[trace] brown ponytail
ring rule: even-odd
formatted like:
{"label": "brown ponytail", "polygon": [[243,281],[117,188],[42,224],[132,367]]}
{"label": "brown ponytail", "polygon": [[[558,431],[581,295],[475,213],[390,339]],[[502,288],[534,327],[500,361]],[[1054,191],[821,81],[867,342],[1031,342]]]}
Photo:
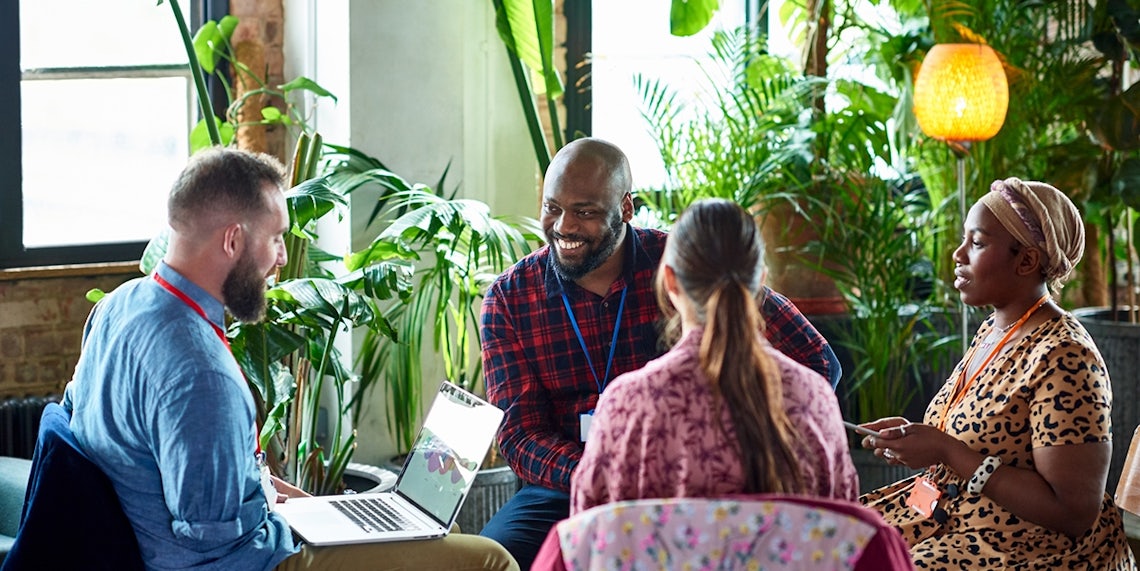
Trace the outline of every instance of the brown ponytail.
{"label": "brown ponytail", "polygon": [[[802,493],[805,489],[804,478],[791,446],[796,434],[784,409],[782,387],[778,367],[766,351],[761,334],[763,323],[756,300],[763,272],[761,239],[754,221],[737,203],[718,199],[699,201],[691,205],[678,220],[669,238],[664,262],[673,269],[682,293],[694,301],[705,327],[699,353],[701,367],[711,384],[715,398],[722,399],[729,410],[740,450],[747,493]],[[678,322],[676,311],[669,301],[658,275],[658,300],[671,324],[668,333],[675,338]]]}

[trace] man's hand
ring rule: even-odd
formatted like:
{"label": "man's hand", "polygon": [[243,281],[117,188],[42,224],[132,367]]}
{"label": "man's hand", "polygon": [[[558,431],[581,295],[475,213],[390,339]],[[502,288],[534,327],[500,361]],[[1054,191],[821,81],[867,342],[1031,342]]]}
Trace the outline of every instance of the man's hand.
{"label": "man's hand", "polygon": [[283,503],[289,498],[309,497],[310,495],[301,489],[275,476],[269,476],[278,494],[276,500],[277,503]]}

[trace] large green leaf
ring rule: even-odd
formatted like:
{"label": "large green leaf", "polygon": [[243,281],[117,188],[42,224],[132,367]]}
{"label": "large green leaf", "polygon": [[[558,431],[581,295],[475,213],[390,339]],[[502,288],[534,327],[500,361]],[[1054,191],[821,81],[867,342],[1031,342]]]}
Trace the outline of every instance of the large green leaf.
{"label": "large green leaf", "polygon": [[[193,154],[210,147],[215,146],[206,120],[202,118],[193,128],[190,135],[190,152]],[[220,146],[229,146],[233,140],[235,135],[235,130],[232,124],[217,117],[214,117],[214,122],[221,141]]]}
{"label": "large green leaf", "polygon": [[268,410],[292,398],[292,386],[294,382],[290,373],[280,364],[280,360],[305,345],[307,339],[272,319],[260,323],[252,324],[235,323],[230,329],[231,349],[248,382],[259,393]]}
{"label": "large green leaf", "polygon": [[285,321],[328,330],[340,327],[346,321],[358,326],[372,326],[378,314],[372,302],[355,291],[334,280],[319,278],[299,278],[279,284],[267,293],[270,298],[283,302],[290,308],[290,315],[283,317]]}
{"label": "large green leaf", "polygon": [[542,84],[533,86],[537,93],[545,93],[551,97],[559,97],[563,92],[562,82],[553,59],[554,32],[553,9],[553,0],[502,0],[501,7],[497,6],[497,26],[502,39],[510,51],[529,68],[542,76]]}
{"label": "large green leaf", "polygon": [[294,231],[299,231],[307,228],[309,224],[335,209],[347,207],[346,199],[332,188],[326,176],[307,180],[286,192],[286,199],[291,221]]}
{"label": "large green leaf", "polygon": [[337,97],[326,89],[311,79],[303,76],[294,79],[280,86],[281,91],[287,94],[293,91],[301,90],[302,91],[308,91],[318,96],[323,96],[331,98],[336,103]]}
{"label": "large green leaf", "polygon": [[1118,195],[1126,206],[1135,209],[1140,209],[1140,158],[1133,157],[1123,161],[1112,177],[1110,184],[1113,192]]}
{"label": "large green leaf", "polygon": [[193,45],[199,64],[207,74],[211,74],[215,72],[217,65],[222,58],[227,45],[238,22],[237,18],[227,15],[219,23],[211,20],[205,22],[199,29],[193,39]]}
{"label": "large green leaf", "polygon": [[719,7],[719,0],[672,0],[670,10],[670,33],[675,36],[691,36],[703,30],[711,20]]}

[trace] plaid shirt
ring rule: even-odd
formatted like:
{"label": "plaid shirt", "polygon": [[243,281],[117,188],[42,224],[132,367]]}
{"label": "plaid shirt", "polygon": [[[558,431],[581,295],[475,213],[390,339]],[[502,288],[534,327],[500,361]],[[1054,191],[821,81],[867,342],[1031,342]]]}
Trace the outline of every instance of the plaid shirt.
{"label": "plaid shirt", "polygon": [[[481,334],[485,380],[489,400],[507,412],[499,438],[501,451],[513,469],[524,481],[568,492],[571,472],[577,465],[584,449],[579,437],[579,414],[593,410],[599,397],[599,389],[562,300],[565,293],[590,353],[589,358],[602,385],[623,373],[636,370],[664,352],[659,345],[658,324],[660,317],[653,286],[655,272],[662,256],[667,234],[660,231],[629,227],[623,273],[601,297],[570,282],[562,283],[553,269],[548,245],[523,259],[494,281],[483,302]],[[766,288],[761,311],[767,323],[766,335],[775,348],[833,381],[838,380],[838,362],[826,341],[785,297]],[[607,379],[603,377],[624,288],[628,288],[611,371]]]}

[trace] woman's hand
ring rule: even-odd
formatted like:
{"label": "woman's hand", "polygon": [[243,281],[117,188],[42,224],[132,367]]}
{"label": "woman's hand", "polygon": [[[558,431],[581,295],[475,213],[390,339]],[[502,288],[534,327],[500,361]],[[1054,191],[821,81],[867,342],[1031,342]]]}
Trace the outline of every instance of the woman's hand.
{"label": "woman's hand", "polygon": [[948,448],[954,445],[965,446],[965,444],[950,436],[935,427],[919,423],[912,423],[901,417],[889,417],[862,425],[869,429],[878,431],[880,436],[865,436],[860,444],[865,448],[874,450],[875,455],[883,459],[890,464],[903,465],[913,469],[919,469],[944,462]]}

